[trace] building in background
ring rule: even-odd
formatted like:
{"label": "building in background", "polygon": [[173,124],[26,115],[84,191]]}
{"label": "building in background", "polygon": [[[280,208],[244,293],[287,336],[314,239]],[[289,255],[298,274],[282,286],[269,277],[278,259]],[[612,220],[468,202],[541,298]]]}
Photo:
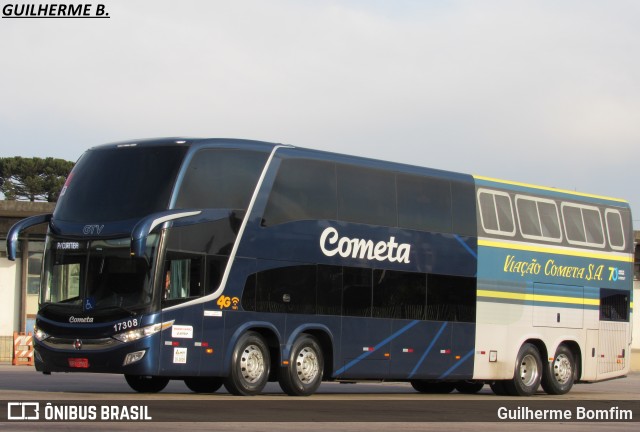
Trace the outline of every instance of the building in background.
{"label": "building in background", "polygon": [[0,200],[0,362],[11,361],[13,353],[13,331],[28,332],[32,331],[38,306],[38,297],[40,274],[46,230],[46,225],[35,227],[27,232],[28,236],[21,237],[16,261],[7,260],[6,240],[8,231],[13,224],[26,217],[38,214],[52,213],[56,203]]}

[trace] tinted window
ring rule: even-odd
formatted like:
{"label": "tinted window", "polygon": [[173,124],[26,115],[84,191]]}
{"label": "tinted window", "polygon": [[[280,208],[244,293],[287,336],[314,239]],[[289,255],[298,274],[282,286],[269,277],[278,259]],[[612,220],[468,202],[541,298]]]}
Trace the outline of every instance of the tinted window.
{"label": "tinted window", "polygon": [[286,222],[300,220],[337,219],[336,182],[335,165],[327,162],[299,159],[288,159],[282,161],[268,201],[263,219],[263,226],[271,226]]}
{"label": "tinted window", "polygon": [[410,319],[424,319],[424,315],[426,303],[426,274],[382,270],[374,270],[374,277],[373,300],[373,316],[376,317]]}
{"label": "tinted window", "polygon": [[485,190],[481,189],[478,192],[478,199],[481,222],[484,231],[491,234],[496,234],[512,236],[515,234],[515,228],[512,204],[509,195],[503,192]]}
{"label": "tinted window", "polygon": [[343,315],[348,316],[355,316],[370,317],[372,308],[372,270],[363,268],[343,268]]}
{"label": "tinted window", "polygon": [[389,226],[397,226],[397,221],[395,177],[392,173],[376,170],[351,166],[337,165],[338,187],[338,219],[346,221],[367,224]]}
{"label": "tinted window", "polygon": [[452,231],[458,234],[473,236],[477,235],[476,207],[475,196],[475,187],[471,182],[451,181],[452,205]]}
{"label": "tinted window", "polygon": [[268,270],[259,273],[257,279],[256,309],[260,312],[273,312],[315,314],[316,310],[316,267],[311,265],[301,265]]}
{"label": "tinted window", "polygon": [[515,200],[522,234],[526,237],[541,237],[541,231],[537,209],[536,202],[528,199],[519,198]]}
{"label": "tinted window", "polygon": [[397,178],[398,198],[398,222],[400,227],[425,231],[446,232],[451,232],[451,197],[450,182],[442,179],[405,175],[398,174]]}
{"label": "tinted window", "polygon": [[489,193],[483,192],[478,193],[479,206],[481,215],[481,219],[482,225],[485,231],[490,232],[499,230],[498,220],[495,207],[494,195]]}
{"label": "tinted window", "polygon": [[560,240],[562,238],[557,207],[555,203],[543,202],[538,202],[538,209],[540,217],[542,235],[547,238]]}
{"label": "tinted window", "polygon": [[136,219],[158,211],[167,209],[175,180],[187,148],[176,146],[162,147],[127,147],[89,150],[78,161],[68,178],[55,210],[55,219],[76,222],[95,222]]}
{"label": "tinted window", "polygon": [[509,196],[503,195],[496,195],[494,196],[499,225],[499,229],[505,233],[511,233],[515,232],[515,229],[513,217],[513,211],[511,203]]}
{"label": "tinted window", "polygon": [[570,243],[586,243],[586,238],[580,208],[576,207],[563,205],[562,210],[567,238]]}
{"label": "tinted window", "polygon": [[223,149],[206,149],[196,153],[191,161],[182,183],[175,207],[180,208],[210,208],[247,209],[268,155],[264,153],[243,150]]}
{"label": "tinted window", "polygon": [[590,207],[582,205],[575,205],[564,203],[562,205],[562,211],[567,237],[569,243],[588,246],[605,247],[604,234],[601,216],[599,210],[595,207]]}
{"label": "tinted window", "polygon": [[429,275],[427,281],[427,320],[470,322],[474,322],[476,314],[476,280],[472,278],[461,277],[442,275]]}
{"label": "tinted window", "polygon": [[539,198],[516,196],[516,204],[518,212],[518,217],[522,235],[527,238],[542,240],[550,240],[558,243],[562,239],[558,214],[555,202]]}
{"label": "tinted window", "polygon": [[596,209],[588,209],[584,208],[586,209],[582,209],[587,240],[587,242],[596,245],[604,245],[604,236],[602,222],[600,212]]}
{"label": "tinted window", "polygon": [[342,267],[334,266],[319,265],[317,268],[317,313],[323,315],[340,315],[342,310],[342,286],[343,272]]}
{"label": "tinted window", "polygon": [[621,214],[615,210],[607,209],[605,214],[607,229],[609,240],[610,245],[613,249],[620,250],[624,250],[625,246],[625,241],[623,231],[623,227]]}
{"label": "tinted window", "polygon": [[626,291],[609,289],[601,289],[600,296],[600,320],[607,321],[629,321],[630,292]]}

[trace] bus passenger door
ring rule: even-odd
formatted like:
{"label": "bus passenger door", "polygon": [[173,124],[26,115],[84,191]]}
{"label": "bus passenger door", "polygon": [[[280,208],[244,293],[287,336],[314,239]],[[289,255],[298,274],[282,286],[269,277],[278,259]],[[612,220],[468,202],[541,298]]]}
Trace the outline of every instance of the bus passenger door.
{"label": "bus passenger door", "polygon": [[162,375],[190,376],[199,374],[201,361],[202,347],[202,338],[203,304],[181,306],[191,299],[199,297],[203,294],[204,274],[204,255],[192,254],[167,250],[164,268],[164,282],[162,304],[163,308],[162,317],[162,322],[173,321],[173,325],[162,334],[161,358],[160,369]]}

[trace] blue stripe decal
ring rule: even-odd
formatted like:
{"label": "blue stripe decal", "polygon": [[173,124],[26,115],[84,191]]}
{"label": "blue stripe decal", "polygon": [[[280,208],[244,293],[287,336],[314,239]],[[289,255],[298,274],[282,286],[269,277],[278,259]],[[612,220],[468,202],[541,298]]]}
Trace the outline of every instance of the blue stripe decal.
{"label": "blue stripe decal", "polygon": [[428,355],[439,338],[443,332],[448,323],[444,322],[437,333],[432,341],[425,351],[416,365],[407,378],[410,378],[415,375],[415,374]]}
{"label": "blue stripe decal", "polygon": [[394,339],[407,331],[421,321],[415,320],[410,323],[396,332],[379,343],[374,347],[373,351],[369,351],[365,352],[358,357],[347,364],[336,372],[335,375],[337,376],[341,374],[352,367],[356,364],[370,355],[374,352]]}
{"label": "blue stripe decal", "polygon": [[467,245],[458,235],[454,235],[454,238],[476,259],[478,258],[476,252]]}
{"label": "blue stripe decal", "polygon": [[471,356],[474,354],[474,350],[471,350],[453,366],[443,373],[438,379],[444,379],[449,375],[462,364]]}

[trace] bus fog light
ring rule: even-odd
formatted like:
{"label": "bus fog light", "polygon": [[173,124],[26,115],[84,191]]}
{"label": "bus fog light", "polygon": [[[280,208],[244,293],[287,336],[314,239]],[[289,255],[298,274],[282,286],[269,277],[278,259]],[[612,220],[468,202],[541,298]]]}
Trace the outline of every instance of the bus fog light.
{"label": "bus fog light", "polygon": [[124,366],[134,363],[142,359],[144,356],[146,352],[145,350],[140,350],[142,351],[138,351],[127,354],[124,360],[123,365]]}

